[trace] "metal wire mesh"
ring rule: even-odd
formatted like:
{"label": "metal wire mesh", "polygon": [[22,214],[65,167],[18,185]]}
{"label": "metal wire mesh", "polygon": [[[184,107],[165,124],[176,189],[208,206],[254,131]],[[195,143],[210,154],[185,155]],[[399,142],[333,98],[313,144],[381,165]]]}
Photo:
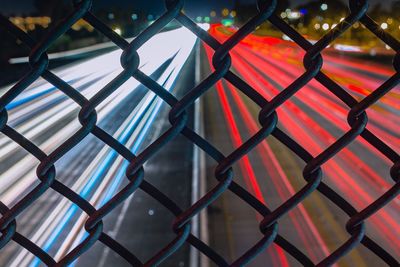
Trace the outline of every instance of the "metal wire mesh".
{"label": "metal wire mesh", "polygon": [[[134,266],[154,266],[160,264],[187,242],[219,266],[244,266],[274,242],[304,266],[329,266],[358,246],[363,246],[378,256],[385,263],[391,266],[399,266],[399,261],[366,234],[365,221],[396,197],[400,190],[400,155],[368,129],[367,109],[379,100],[400,82],[400,42],[379,27],[367,14],[368,0],[349,0],[350,13],[345,19],[313,45],[275,13],[276,1],[257,1],[259,12],[225,42],[220,43],[183,13],[184,0],[167,0],[165,13],[129,43],[91,13],[92,0],[74,2],[74,11],[52,27],[44,38],[37,42],[1,15],[0,24],[30,48],[29,62],[32,69],[0,98],[0,131],[18,144],[40,161],[36,171],[40,183],[10,208],[0,202],[1,225],[0,249],[12,240],[36,256],[44,263],[50,266],[63,266],[71,263],[92,247],[97,242],[101,242]],[[48,58],[45,51],[79,19],[83,19],[122,49],[121,64],[124,70],[92,98],[87,99],[67,83],[48,70]],[[138,49],[173,20],[190,30],[214,50],[213,63],[215,71],[180,99],[176,97],[138,69],[139,63]],[[304,59],[305,72],[269,102],[248,84],[230,70],[231,60],[229,53],[239,42],[267,20],[289,37],[306,52]],[[337,38],[358,21],[396,52],[393,62],[395,73],[365,98],[358,101],[339,85],[321,71],[323,58],[320,53]],[[165,101],[171,108],[169,115],[170,128],[138,155],[134,155],[130,150],[96,125],[97,118],[95,108],[132,76]],[[76,133],[48,155],[32,142],[8,125],[7,105],[41,76],[82,107],[78,118],[82,126]],[[187,109],[221,79],[225,79],[246,95],[260,107],[259,118],[260,130],[229,155],[224,155],[206,140],[187,126],[188,117]],[[315,79],[349,107],[348,122],[350,129],[325,150],[315,157],[277,127],[278,117],[275,110],[306,85],[311,79]],[[215,178],[219,183],[190,207],[181,207],[146,180],[143,165],[168,143],[179,135],[183,135],[216,161]],[[54,164],[79,143],[91,133],[130,162],[125,175],[130,182],[99,209],[95,209],[91,204],[58,180]],[[269,136],[273,136],[302,159],[307,164],[302,173],[307,184],[273,211],[235,182],[232,166]],[[321,167],[359,136],[369,143],[393,163],[390,173],[393,180],[392,187],[362,210],[358,210],[325,183]],[[129,251],[115,239],[102,231],[103,225],[102,219],[138,189],[143,190],[170,211],[175,217],[172,228],[177,237],[160,251],[154,251],[153,257],[144,261],[137,258],[134,251]],[[216,200],[225,190],[230,190],[263,217],[260,227],[263,237],[238,259],[229,263],[212,248],[191,234],[191,219]],[[16,217],[48,190],[54,190],[77,205],[89,216],[85,224],[87,235],[80,244],[57,262],[47,252],[18,232]],[[314,262],[298,248],[278,233],[279,219],[315,191],[319,192],[347,214],[349,218],[345,227],[350,236],[348,240],[320,262]]]}

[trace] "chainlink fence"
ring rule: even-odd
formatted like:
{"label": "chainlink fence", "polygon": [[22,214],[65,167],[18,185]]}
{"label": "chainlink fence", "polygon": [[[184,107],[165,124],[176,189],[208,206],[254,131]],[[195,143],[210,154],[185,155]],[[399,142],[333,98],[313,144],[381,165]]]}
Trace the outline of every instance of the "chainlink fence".
{"label": "chainlink fence", "polygon": [[[187,242],[218,266],[241,266],[251,263],[252,259],[274,243],[280,247],[304,266],[330,266],[358,246],[363,246],[375,254],[385,263],[391,266],[399,266],[396,256],[389,253],[366,234],[365,221],[394,199],[399,193],[400,155],[369,130],[366,110],[379,100],[400,82],[400,42],[383,30],[367,14],[368,0],[350,0],[348,16],[313,45],[275,13],[276,1],[258,1],[258,13],[222,44],[182,13],[184,0],[167,0],[165,13],[129,43],[91,13],[92,0],[74,1],[74,11],[51,28],[43,39],[36,41],[4,17],[0,16],[0,25],[15,36],[30,49],[29,63],[32,69],[0,98],[0,129],[2,133],[19,145],[40,161],[36,171],[39,184],[11,207],[0,204],[1,249],[12,240],[29,251],[49,266],[65,266],[77,259],[97,242],[102,243],[134,266],[157,266]],[[124,70],[92,98],[87,99],[75,89],[48,69],[48,58],[45,51],[80,19],[84,20],[122,49],[121,64]],[[214,50],[213,63],[215,71],[180,99],[176,97],[138,69],[139,63],[138,49],[173,20],[190,30]],[[290,38],[305,52],[304,61],[305,72],[271,100],[267,101],[248,84],[230,70],[231,60],[229,53],[239,42],[267,20]],[[395,73],[365,98],[358,101],[320,70],[324,61],[320,53],[337,38],[358,21],[396,52],[393,62]],[[171,106],[169,116],[170,128],[140,153],[136,155],[95,124],[97,119],[95,108],[131,77],[133,77]],[[6,106],[41,76],[81,107],[78,119],[82,127],[50,154],[44,153],[39,147],[9,126]],[[224,155],[207,141],[187,126],[188,117],[187,110],[221,79],[227,80],[259,106],[259,131],[228,155]],[[278,118],[276,110],[311,80],[315,79],[349,108],[348,123],[351,128],[331,145],[315,157],[277,127]],[[218,163],[215,169],[215,178],[219,183],[190,207],[181,207],[147,181],[143,165],[153,156],[178,135],[183,135]],[[90,134],[95,136],[130,162],[125,174],[129,183],[100,208],[96,209],[78,194],[62,183],[58,181],[54,164]],[[306,164],[302,174],[307,184],[273,211],[235,182],[232,166],[270,135],[273,136],[302,159]],[[324,182],[321,167],[359,136],[369,143],[393,163],[390,172],[393,183],[392,187],[362,210],[358,210]],[[160,251],[155,251],[151,259],[138,259],[133,251],[129,251],[115,239],[103,232],[103,218],[140,188],[170,211],[175,217],[171,229],[177,237]],[[191,220],[216,200],[228,189],[249,205],[263,217],[259,227],[263,237],[244,254],[233,262],[228,262],[213,249],[191,233]],[[16,217],[48,190],[54,190],[74,203],[89,216],[84,226],[87,234],[80,244],[57,262],[49,254],[18,231]],[[314,262],[298,248],[278,233],[279,219],[295,207],[316,190],[347,214],[349,218],[345,227],[349,235],[348,240],[320,262]]]}

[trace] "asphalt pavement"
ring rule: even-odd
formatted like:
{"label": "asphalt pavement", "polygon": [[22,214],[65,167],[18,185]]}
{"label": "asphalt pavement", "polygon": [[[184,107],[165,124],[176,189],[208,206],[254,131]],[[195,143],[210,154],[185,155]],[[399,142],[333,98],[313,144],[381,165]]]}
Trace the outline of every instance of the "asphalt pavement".
{"label": "asphalt pavement", "polygon": [[[312,154],[316,156],[349,129],[346,118],[349,109],[328,90],[313,80],[293,97],[278,109],[279,127]],[[301,172],[306,164],[274,137],[269,137],[234,166],[235,181],[272,209],[276,208],[306,184]],[[232,70],[268,100],[280,92],[304,72],[302,65],[303,52],[293,43],[266,37],[250,36],[232,50]],[[357,138],[352,144],[323,166],[324,181],[358,209],[362,209],[386,191],[392,183],[389,173],[391,163],[361,138]],[[347,215],[319,193],[313,193],[292,211],[279,220],[279,233],[317,263],[335,250],[349,238],[345,226],[348,219]],[[257,116],[260,109],[257,105],[228,82],[220,81],[205,98],[206,137],[227,156],[259,129]],[[262,237],[258,225],[261,218],[249,205],[228,191],[208,209],[209,214],[211,245],[229,262],[233,262],[254,245]],[[358,60],[351,57],[330,55],[324,55],[323,71],[345,88],[357,99],[364,97],[386,80],[393,72],[390,67],[373,60]],[[398,130],[400,109],[398,104],[399,90],[398,86],[368,111],[369,119],[368,128],[398,152],[400,136]],[[398,221],[399,197],[367,221],[367,233],[375,241],[398,259],[399,249],[397,245],[400,238]],[[273,245],[254,259],[248,266],[295,266],[299,265],[290,255]],[[383,266],[383,261],[361,246],[360,246],[338,262],[336,266]],[[205,45],[203,58],[209,57],[209,62],[203,62],[203,73],[210,73],[210,64],[213,51]],[[215,184],[213,174],[216,163],[209,159],[208,166],[208,185]],[[228,37],[226,33],[215,28],[210,31],[221,42]]]}
{"label": "asphalt pavement", "polygon": [[[169,107],[149,90],[131,78],[97,108],[99,126],[137,154],[163,133],[170,125],[168,118]],[[346,119],[349,109],[328,90],[314,80],[278,109],[279,127],[315,157],[349,129]],[[77,119],[79,106],[45,81],[39,80],[9,105],[9,124],[48,153],[81,127]],[[235,181],[272,209],[276,208],[305,185],[302,170],[306,164],[274,137],[269,137],[234,166]],[[127,183],[124,171],[128,163],[93,136],[89,136],[56,163],[57,179],[77,192],[98,209]],[[268,100],[279,93],[304,72],[302,65],[303,52],[292,43],[260,36],[250,36],[232,51],[232,69]],[[173,215],[155,200],[139,189],[136,193],[104,218],[104,231],[117,240],[142,261],[146,261],[176,236],[172,230]],[[387,190],[393,183],[389,177],[390,161],[360,138],[354,142],[323,166],[324,181],[358,209],[362,209]],[[345,228],[348,217],[321,194],[314,193],[279,221],[279,233],[317,263],[328,255],[349,238]],[[17,230],[59,260],[85,238],[84,224],[87,216],[63,197],[53,191],[49,190],[17,218]],[[205,138],[227,156],[259,129],[257,117],[260,108],[226,81],[220,81],[201,98]],[[195,37],[182,28],[159,34],[140,51],[142,70],[179,98],[196,85]],[[260,239],[259,223],[262,218],[248,205],[232,193],[226,192],[205,211],[208,216],[207,230],[210,246],[229,262],[233,262]],[[171,142],[145,164],[145,179],[163,192],[183,208],[190,206],[192,193],[193,145],[181,136]],[[390,67],[370,60],[350,58],[329,53],[324,56],[324,71],[358,100],[364,97],[378,87],[393,71]],[[0,140],[0,199],[10,207],[38,183],[35,173],[38,161],[4,136]],[[118,50],[86,61],[71,64],[53,71],[88,98],[92,97],[121,71]],[[395,150],[399,151],[399,88],[395,88],[368,110],[369,121],[368,128]],[[400,251],[399,216],[400,202],[399,197],[367,221],[367,234],[399,260]],[[124,260],[99,242],[75,262],[74,266],[130,266]],[[11,241],[0,253],[0,266],[38,266],[41,262],[28,252]],[[298,266],[297,262],[274,244],[256,257],[248,266]],[[339,261],[337,266],[382,266],[382,260],[360,246]],[[185,244],[161,266],[190,266],[190,247]],[[204,46],[201,50],[201,80],[210,73],[211,49]],[[206,156],[205,181],[209,189],[216,184],[214,174],[216,163]],[[210,32],[219,40],[227,38],[226,34],[213,27]],[[191,107],[189,125],[193,128],[194,113]]]}
{"label": "asphalt pavement", "polygon": [[[104,219],[105,231],[112,236],[143,261],[150,258],[165,246],[176,236],[172,230],[172,223],[175,217],[164,207],[145,192],[138,190],[131,198]],[[153,158],[145,164],[145,179],[168,196],[182,208],[189,207],[191,200],[192,160],[193,144],[184,137],[180,136],[172,141]],[[118,255],[101,245],[97,245],[91,250],[79,259],[76,266],[131,266]],[[174,94],[179,98],[194,86],[195,59],[194,51],[189,57],[177,79],[174,89]],[[171,126],[167,117],[170,109],[167,105],[163,105],[143,144],[148,144],[152,142]],[[185,245],[164,262],[165,266],[189,266],[189,246]],[[193,106],[189,111],[189,127],[193,128]]]}
{"label": "asphalt pavement", "polygon": [[[141,151],[170,126],[167,118],[169,109],[165,103],[153,93],[135,80],[130,79],[98,106],[98,126],[110,134],[137,154]],[[41,80],[35,83],[8,106],[10,117],[9,124],[48,153],[63,142],[81,126],[77,120],[79,107],[54,87]],[[94,136],[89,136],[56,163],[57,179],[74,190],[97,207],[101,206],[126,184],[124,172],[128,163]],[[85,238],[84,223],[86,216],[74,205],[53,190],[49,190],[18,217],[18,231],[46,250],[49,254],[59,259]],[[174,236],[171,226],[173,217],[154,200],[141,192],[137,192],[137,197],[131,198],[111,214],[105,218],[105,231],[121,239],[121,243],[132,249],[132,252],[145,262]],[[193,49],[196,38],[184,28],[168,32],[161,33],[154,37],[139,50],[141,70],[174,94],[180,96],[193,87],[194,63]],[[164,189],[166,194],[185,207],[191,202],[191,163],[192,145],[181,138],[175,141],[145,165],[147,180]],[[34,172],[38,162],[11,141],[4,137],[0,139],[3,181],[1,195],[2,201],[11,206],[38,183]],[[121,71],[119,60],[120,51],[115,51],[85,61],[67,65],[53,71],[59,76],[87,97],[91,97]],[[11,241],[2,251],[0,258],[1,266],[39,266],[41,262],[31,254]],[[112,264],[123,265],[113,254],[96,245],[93,251],[82,257],[76,264],[84,266],[95,266]],[[169,261],[187,264],[188,254],[186,246]],[[167,164],[171,159],[182,163],[181,165]],[[178,42],[177,36],[184,37],[184,41]],[[136,227],[132,228],[130,223],[136,223]],[[160,50],[154,58],[154,52]],[[134,238],[141,234],[141,239]]]}

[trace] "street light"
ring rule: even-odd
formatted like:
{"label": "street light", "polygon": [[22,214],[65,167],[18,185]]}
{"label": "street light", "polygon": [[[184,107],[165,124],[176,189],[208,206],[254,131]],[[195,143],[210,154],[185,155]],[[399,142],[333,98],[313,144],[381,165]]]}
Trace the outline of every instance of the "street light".
{"label": "street light", "polygon": [[322,3],[320,7],[322,11],[326,11],[328,9],[328,5],[325,3],[323,3],[323,5]]}
{"label": "street light", "polygon": [[222,15],[225,17],[229,15],[229,10],[226,8],[225,7],[222,11]]}
{"label": "street light", "polygon": [[287,15],[288,18],[291,19],[299,19],[301,17],[301,13],[299,12],[289,12]]}

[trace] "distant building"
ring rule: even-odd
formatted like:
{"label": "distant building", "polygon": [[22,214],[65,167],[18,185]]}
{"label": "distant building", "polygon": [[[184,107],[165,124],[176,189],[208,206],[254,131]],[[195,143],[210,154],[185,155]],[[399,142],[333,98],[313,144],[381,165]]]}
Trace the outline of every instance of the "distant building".
{"label": "distant building", "polygon": [[35,17],[30,17],[32,16],[26,17],[21,17],[18,16],[14,17],[9,17],[10,21],[20,28],[26,32],[29,31],[33,31],[35,30],[37,26],[41,26],[43,28],[47,28],[51,22],[51,18],[47,16]]}
{"label": "distant building", "polygon": [[[9,18],[12,23],[13,23],[21,29],[26,32],[30,31],[34,31],[39,26],[43,28],[48,28],[52,20],[50,17],[46,16],[42,16],[34,17],[30,16],[26,17],[18,16],[14,16],[16,17],[11,17]],[[93,31],[93,27],[85,21],[81,19],[75,23],[72,27],[73,30],[78,31],[82,29],[86,29],[87,31],[92,32]]]}

